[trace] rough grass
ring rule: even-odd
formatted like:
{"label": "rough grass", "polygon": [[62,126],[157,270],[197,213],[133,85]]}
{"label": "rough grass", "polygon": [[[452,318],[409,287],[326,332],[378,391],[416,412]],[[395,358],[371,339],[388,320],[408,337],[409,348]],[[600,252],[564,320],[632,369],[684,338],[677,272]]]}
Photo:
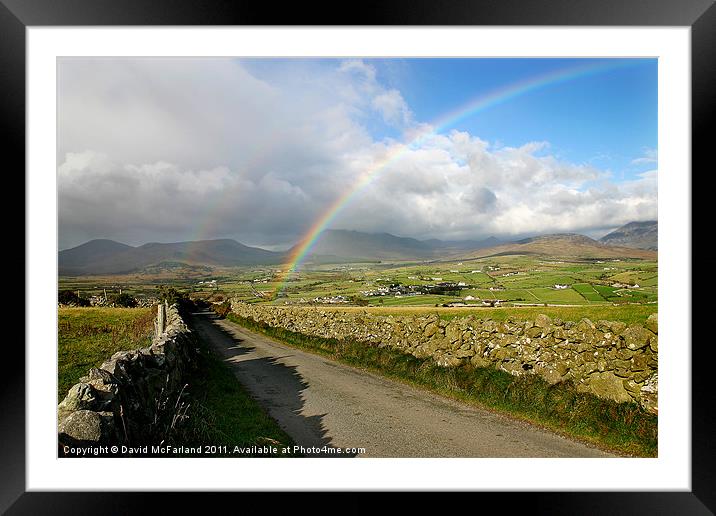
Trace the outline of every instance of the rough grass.
{"label": "rough grass", "polygon": [[155,312],[153,308],[111,308],[87,307],[85,308],[58,308],[58,388],[57,392],[58,402],[62,400],[71,386],[78,382],[81,377],[86,375],[90,367],[98,367],[114,353],[121,350],[130,350],[149,346]]}
{"label": "rough grass", "polygon": [[618,403],[585,393],[578,393],[570,383],[551,385],[536,375],[515,376],[492,368],[477,368],[469,364],[453,368],[438,367],[431,359],[421,359],[386,347],[380,348],[363,343],[315,337],[293,332],[229,314],[227,318],[241,325],[287,343],[350,365],[371,370],[401,381],[525,420],[621,454],[644,457],[656,457],[658,450],[657,433],[659,420],[634,403]]}
{"label": "rough grass", "polygon": [[317,307],[323,310],[346,311],[364,310],[374,315],[415,315],[420,316],[432,313],[437,313],[441,319],[447,320],[457,317],[465,317],[471,314],[479,318],[503,321],[510,317],[521,319],[534,319],[537,314],[545,314],[553,318],[559,318],[565,321],[577,322],[583,318],[587,318],[595,322],[599,320],[619,321],[627,324],[644,323],[651,314],[658,312],[658,304],[640,305],[623,304],[618,306],[611,305],[555,306],[533,306],[490,308],[478,306],[472,307],[379,307],[337,307],[323,306]]}
{"label": "rough grass", "polygon": [[[190,406],[187,414],[188,418],[174,440],[182,445],[193,447],[205,445],[224,446],[228,447],[228,452],[201,456],[251,457],[251,455],[231,453],[235,446],[241,447],[260,446],[275,446],[279,451],[278,456],[293,456],[280,453],[283,447],[291,449],[294,443],[291,439],[249,394],[239,383],[229,366],[201,341],[201,352],[197,360],[197,367],[187,380]],[[272,455],[258,454],[255,457],[267,457]]]}

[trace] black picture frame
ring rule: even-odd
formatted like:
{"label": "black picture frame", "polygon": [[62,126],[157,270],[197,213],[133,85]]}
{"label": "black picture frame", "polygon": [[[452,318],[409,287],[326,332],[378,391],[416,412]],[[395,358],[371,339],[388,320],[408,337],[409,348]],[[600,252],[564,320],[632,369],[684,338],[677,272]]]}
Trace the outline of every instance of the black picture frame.
{"label": "black picture frame", "polygon": [[[25,29],[30,26],[177,25],[436,25],[665,26],[691,26],[692,120],[692,170],[699,170],[700,176],[692,173],[692,207],[708,206],[711,139],[708,129],[714,127],[716,60],[716,10],[713,0],[415,0],[365,1],[347,9],[345,4],[335,3],[333,8],[322,4],[288,3],[277,4],[223,0],[208,1],[136,0],[0,0],[0,101],[6,157],[12,157],[16,170],[25,170]],[[713,429],[710,339],[698,339],[700,326],[693,325],[693,335],[684,335],[684,349],[692,348],[692,488],[690,492],[638,492],[480,493],[502,505],[508,497],[510,506],[543,514],[713,514],[716,510],[716,439],[711,440]],[[0,361],[0,407],[0,511],[9,514],[53,514],[142,513],[147,507],[147,493],[27,493],[25,487],[25,354],[16,340]],[[179,513],[216,506],[232,495],[213,493],[189,497],[187,493],[159,494],[166,513],[180,507]],[[714,267],[716,260],[708,258],[705,241],[692,239],[692,267]],[[697,303],[690,288],[685,290],[686,302],[692,297],[692,321],[709,321],[708,303]],[[304,504],[304,495],[295,493],[287,497],[272,494],[271,505],[284,501],[297,508]],[[708,230],[709,217],[692,215],[692,236]],[[346,505],[355,512],[369,509],[369,503],[359,500]],[[24,254],[15,257],[15,266],[30,274]],[[422,495],[414,494],[410,500],[422,504]],[[241,505],[253,504],[244,492]],[[23,181],[17,191],[25,191]],[[321,511],[312,504],[312,512]]]}

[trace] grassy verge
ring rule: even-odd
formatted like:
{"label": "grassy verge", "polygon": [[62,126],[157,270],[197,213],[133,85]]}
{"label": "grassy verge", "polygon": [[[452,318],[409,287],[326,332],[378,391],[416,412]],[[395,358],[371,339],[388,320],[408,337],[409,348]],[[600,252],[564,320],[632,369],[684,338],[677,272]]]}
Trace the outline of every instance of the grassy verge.
{"label": "grassy verge", "polygon": [[116,351],[136,349],[150,345],[150,339],[153,328],[154,308],[103,308],[87,307],[85,308],[58,308],[58,388],[57,392],[58,402],[63,399],[71,387],[87,374],[89,368],[98,367]]}
{"label": "grassy verge", "polygon": [[490,368],[477,368],[468,364],[453,368],[438,367],[431,359],[420,359],[386,347],[380,348],[362,343],[309,336],[229,314],[228,319],[248,328],[300,348],[323,355],[349,365],[364,368],[407,383],[434,391],[443,395],[492,409],[622,454],[644,457],[656,457],[658,449],[657,442],[658,418],[646,412],[634,403],[618,403],[585,393],[578,393],[569,382],[552,385],[535,375],[513,376],[505,372]]}
{"label": "grassy verge", "polygon": [[[248,457],[291,456],[280,451],[285,447],[292,447],[293,441],[248,393],[239,383],[230,367],[201,341],[200,346],[201,352],[197,360],[197,366],[187,379],[188,402],[190,406],[187,415],[189,416],[172,439],[174,444],[190,447],[205,446],[217,446],[217,452],[210,455],[205,454],[200,456]],[[248,453],[242,450],[234,453],[235,448],[250,448],[255,445],[261,447],[274,447],[278,449],[278,454]]]}

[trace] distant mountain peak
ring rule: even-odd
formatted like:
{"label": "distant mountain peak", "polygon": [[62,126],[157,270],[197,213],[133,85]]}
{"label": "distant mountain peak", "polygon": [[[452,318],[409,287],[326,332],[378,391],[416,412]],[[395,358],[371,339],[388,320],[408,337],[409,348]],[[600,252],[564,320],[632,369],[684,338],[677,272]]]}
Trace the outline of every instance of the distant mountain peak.
{"label": "distant mountain peak", "polygon": [[643,249],[650,249],[654,250],[658,249],[658,221],[633,221],[620,227],[601,238],[600,241],[604,244]]}
{"label": "distant mountain peak", "polygon": [[93,239],[70,249],[87,248],[128,248],[132,247],[132,246],[119,242],[109,239]]}
{"label": "distant mountain peak", "polygon": [[517,244],[524,244],[540,242],[561,241],[566,241],[577,244],[600,245],[597,241],[585,235],[574,233],[558,233],[554,234],[540,235],[516,241]]}

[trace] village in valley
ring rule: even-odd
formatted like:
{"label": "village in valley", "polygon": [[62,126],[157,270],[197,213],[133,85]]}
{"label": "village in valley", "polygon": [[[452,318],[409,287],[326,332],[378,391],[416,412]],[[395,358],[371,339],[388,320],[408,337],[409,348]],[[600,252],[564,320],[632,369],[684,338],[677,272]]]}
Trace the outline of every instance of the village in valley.
{"label": "village in valley", "polygon": [[279,266],[216,267],[208,270],[174,269],[172,279],[155,271],[107,276],[64,276],[60,278],[60,289],[70,289],[89,299],[92,305],[104,306],[110,293],[130,292],[141,306],[155,302],[157,287],[169,283],[188,292],[193,296],[221,303],[231,298],[246,302],[284,306],[362,307],[367,309],[443,310],[457,309],[475,311],[481,316],[489,317],[489,309],[506,308],[513,310],[532,307],[553,308],[584,316],[613,313],[613,317],[638,311],[646,316],[657,311],[658,293],[658,265],[656,259],[622,258],[561,258],[516,254],[455,261],[386,261],[331,264],[307,264],[298,271],[287,272]]}
{"label": "village in valley", "polygon": [[291,274],[282,291],[275,295],[276,284],[268,277],[239,280],[251,275],[254,271],[247,271],[233,280],[230,276],[225,278],[221,288],[247,302],[300,305],[414,306],[447,307],[552,306],[615,306],[631,304],[657,304],[657,261],[650,262],[618,259],[607,262],[601,260],[572,262],[536,260],[522,255],[484,262],[477,269],[475,263],[466,265],[462,262],[444,264],[434,263],[421,265],[409,264],[361,265],[315,268]]}

